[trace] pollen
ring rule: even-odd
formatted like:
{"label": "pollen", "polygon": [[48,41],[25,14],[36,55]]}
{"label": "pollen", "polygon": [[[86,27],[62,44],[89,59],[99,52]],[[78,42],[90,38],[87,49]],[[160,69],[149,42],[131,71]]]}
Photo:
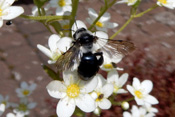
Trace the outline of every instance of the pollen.
{"label": "pollen", "polygon": [[27,96],[30,92],[29,90],[23,90],[22,94],[23,92],[23,95]]}
{"label": "pollen", "polygon": [[163,4],[166,4],[167,2],[167,0],[159,0],[157,1]]}
{"label": "pollen", "polygon": [[59,0],[58,3],[58,5],[62,7],[66,5],[66,4],[65,0]]}
{"label": "pollen", "polygon": [[2,13],[3,11],[0,7],[0,16],[2,16]]}
{"label": "pollen", "polygon": [[75,84],[72,84],[67,87],[67,92],[66,90],[67,95],[71,98],[77,98],[75,97],[79,96],[80,90],[79,86]]}
{"label": "pollen", "polygon": [[137,89],[134,93],[139,99],[143,98],[143,94],[139,91]]}
{"label": "pollen", "polygon": [[103,23],[102,23],[98,21],[97,23],[96,21],[96,26],[101,27],[103,27]]}
{"label": "pollen", "polygon": [[112,69],[113,67],[113,65],[111,64],[104,64],[103,67],[107,69]]}

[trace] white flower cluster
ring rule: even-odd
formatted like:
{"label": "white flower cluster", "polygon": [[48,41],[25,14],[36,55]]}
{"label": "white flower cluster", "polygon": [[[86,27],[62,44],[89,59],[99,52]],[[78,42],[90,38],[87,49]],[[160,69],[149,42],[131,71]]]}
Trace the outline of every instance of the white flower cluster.
{"label": "white flower cluster", "polygon": [[[90,81],[85,81],[80,79],[77,73],[77,69],[73,69],[72,71],[68,70],[63,72],[63,81],[55,80],[50,82],[46,87],[49,95],[55,98],[60,99],[57,105],[56,111],[58,116],[61,117],[63,116],[68,117],[74,113],[76,106],[84,112],[93,112],[98,115],[101,109],[109,109],[112,104],[108,98],[113,94],[118,94],[127,93],[127,91],[122,88],[128,79],[128,75],[129,74],[125,73],[120,76],[116,70],[116,68],[110,67],[103,67],[106,66],[111,66],[112,62],[116,63],[121,62],[122,56],[114,56],[114,58],[107,57],[104,53],[104,61],[102,66],[101,64],[101,69],[108,71],[107,78],[104,78],[101,74],[96,74]],[[55,63],[59,57],[71,47],[72,39],[69,37],[64,37],[62,38],[58,35],[54,34],[49,37],[49,49],[41,45],[37,45],[38,49],[39,49],[49,57],[52,59],[47,62],[50,64]],[[152,82],[148,80],[143,81],[142,83],[135,77],[132,86],[128,85],[127,86],[128,91],[133,95],[138,105],[142,105],[157,104],[158,100],[149,94],[152,90],[153,86]],[[75,24],[73,25],[72,29],[72,33],[77,30],[77,27],[87,29],[86,25],[81,21],[77,20]],[[108,38],[107,34],[101,31],[96,31],[98,32],[91,33],[99,38]],[[107,40],[100,44],[100,46],[94,44],[95,51],[97,50],[106,44]],[[126,109],[130,107],[126,102],[121,105],[125,105]]]}
{"label": "white flower cluster", "polygon": [[28,96],[30,96],[35,89],[36,88],[36,84],[32,83],[33,84],[29,85],[25,82],[21,82],[20,86],[21,87],[16,89],[17,96],[20,98],[20,102],[19,103],[15,103],[9,102],[9,96],[3,97],[4,96],[0,95],[0,116],[2,115],[5,110],[6,109],[10,107],[13,109],[13,113],[11,113],[11,112],[6,115],[6,117],[24,117],[29,115],[31,109],[32,109],[37,106],[35,105],[38,103],[33,102],[29,102],[28,100]]}

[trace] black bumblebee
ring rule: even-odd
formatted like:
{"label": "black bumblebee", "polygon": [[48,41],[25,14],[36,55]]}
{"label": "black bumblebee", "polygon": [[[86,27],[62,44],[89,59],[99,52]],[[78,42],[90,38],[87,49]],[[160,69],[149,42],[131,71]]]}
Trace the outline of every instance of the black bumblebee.
{"label": "black bumblebee", "polygon": [[[120,56],[124,57],[123,56],[134,50],[134,48],[135,48],[133,43],[127,41],[117,40],[103,39],[93,35],[86,29],[84,28],[79,28],[73,35],[74,40],[71,47],[58,59],[56,63],[58,69],[59,68],[61,70],[73,70],[77,69],[79,77],[84,80],[88,80],[91,79],[98,71],[101,64],[102,66],[103,60],[103,55],[104,53],[108,55],[109,57]],[[102,45],[102,43],[105,43],[105,45]],[[106,42],[107,40],[107,44]]]}

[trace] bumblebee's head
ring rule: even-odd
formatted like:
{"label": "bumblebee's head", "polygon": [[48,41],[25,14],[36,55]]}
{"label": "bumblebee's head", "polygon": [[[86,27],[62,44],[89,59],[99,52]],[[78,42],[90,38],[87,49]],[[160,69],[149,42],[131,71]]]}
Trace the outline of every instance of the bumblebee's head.
{"label": "bumblebee's head", "polygon": [[84,28],[80,28],[78,29],[77,29],[75,33],[73,35],[74,40],[77,40],[82,33],[88,31]]}

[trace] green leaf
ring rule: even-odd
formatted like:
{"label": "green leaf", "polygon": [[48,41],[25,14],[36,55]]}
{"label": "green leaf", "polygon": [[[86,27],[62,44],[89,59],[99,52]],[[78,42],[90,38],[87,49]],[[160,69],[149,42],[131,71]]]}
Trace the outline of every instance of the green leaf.
{"label": "green leaf", "polygon": [[43,64],[42,66],[45,72],[54,80],[60,80],[59,75],[58,73],[57,75],[57,73],[47,66]]}

